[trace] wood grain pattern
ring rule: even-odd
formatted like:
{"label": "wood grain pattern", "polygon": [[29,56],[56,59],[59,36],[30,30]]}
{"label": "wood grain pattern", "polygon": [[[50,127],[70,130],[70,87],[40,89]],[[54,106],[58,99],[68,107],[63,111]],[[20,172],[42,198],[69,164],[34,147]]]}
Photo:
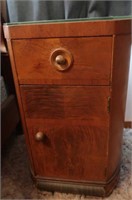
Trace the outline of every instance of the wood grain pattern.
{"label": "wood grain pattern", "polygon": [[109,116],[109,114],[107,110],[108,104],[108,98],[110,94],[110,88],[106,86],[99,87],[97,86],[90,87],[86,86],[31,86],[21,86],[21,91],[22,99],[25,115],[26,118],[35,119],[33,118],[40,119],[76,119],[74,120],[80,119],[89,121],[89,125],[91,123],[98,125],[103,124],[108,126]]}
{"label": "wood grain pattern", "polygon": [[[100,37],[92,38],[94,37],[89,38],[69,38],[47,39],[21,40],[17,40],[13,41],[13,48],[15,57],[16,67],[18,75],[19,83],[22,84],[72,84],[76,85],[80,84],[101,85],[108,85],[111,79],[110,74],[111,69],[112,47],[112,37]],[[52,52],[56,49],[62,47],[70,51],[73,56],[74,61],[72,65],[69,70],[63,72],[59,72],[56,67],[51,64],[50,57]]]}
{"label": "wood grain pattern", "polygon": [[[35,164],[36,174],[40,176],[70,179],[81,180],[81,178],[88,180],[105,180],[105,171],[107,152],[107,147],[108,135],[107,131],[109,126],[109,114],[107,111],[107,99],[110,92],[108,87],[64,86],[21,86],[22,100],[26,118],[32,150]],[[35,142],[35,134],[40,131],[45,133],[46,137],[44,142]],[[92,170],[97,171],[92,174]],[[98,98],[96,97],[98,92]]]}
{"label": "wood grain pattern", "polygon": [[[49,24],[23,25],[5,26],[5,34],[8,44],[17,94],[28,148],[33,170],[34,176],[39,185],[43,185],[45,189],[49,189],[51,185],[52,190],[76,192],[85,192],[92,195],[107,195],[111,193],[117,182],[118,178],[121,153],[122,136],[127,85],[128,70],[130,51],[130,44],[131,20],[104,20],[102,21],[92,21]],[[51,52],[60,47],[65,48],[73,54],[74,59],[73,66],[63,73],[56,71],[54,67],[50,64],[50,58]],[[36,135],[39,131],[44,133],[44,140],[35,141]],[[67,186],[68,182],[75,183]],[[12,37],[12,41],[7,39]],[[77,184],[77,190],[74,189]],[[108,105],[108,98],[110,100]]]}
{"label": "wood grain pattern", "polygon": [[118,19],[114,19],[116,20],[103,20],[87,21],[73,22],[51,23],[47,23],[29,24],[18,24],[9,26],[7,25],[4,26],[5,37],[8,38],[16,39],[33,38],[44,38],[67,37],[71,37],[96,36],[100,36],[118,34],[126,34],[131,32],[131,19],[126,19],[122,20]]}
{"label": "wood grain pattern", "polygon": [[[50,125],[50,119],[49,122],[45,123],[45,120],[41,120],[34,119],[36,120],[28,120],[28,128],[31,145],[32,151],[33,156],[35,164],[35,168],[37,176],[41,176],[46,177],[70,180],[85,180],[102,181],[106,178],[105,174],[107,153],[104,149],[107,149],[107,128],[101,127],[96,128],[91,126],[83,125],[82,124],[78,125],[78,121],[76,121],[76,124],[67,126],[64,120],[59,120],[61,121],[54,120],[54,124]],[[42,143],[35,140],[35,135],[38,131],[42,131],[46,135]]]}
{"label": "wood grain pattern", "polygon": [[107,178],[111,177],[117,167],[121,161],[121,159],[122,137],[124,124],[124,120],[126,101],[127,88],[128,80],[128,75],[129,67],[130,55],[131,39],[131,35],[129,34],[130,35],[115,36],[114,38],[113,59],[113,68],[112,75],[113,73],[112,84],[112,93],[111,106],[110,125],[110,129],[109,148],[108,165]]}

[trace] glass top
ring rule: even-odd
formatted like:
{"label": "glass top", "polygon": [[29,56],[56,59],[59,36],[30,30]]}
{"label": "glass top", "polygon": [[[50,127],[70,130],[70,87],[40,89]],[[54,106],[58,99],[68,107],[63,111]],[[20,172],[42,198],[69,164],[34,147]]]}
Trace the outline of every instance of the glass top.
{"label": "glass top", "polygon": [[73,22],[88,21],[96,21],[100,20],[98,21],[103,20],[119,20],[132,19],[132,14],[130,17],[130,15],[128,16],[116,16],[102,17],[86,18],[77,18],[69,19],[49,20],[33,21],[16,22],[10,23],[5,23],[5,25],[12,26],[16,25],[20,26],[18,25],[38,24],[44,24],[44,23],[48,24],[53,23],[58,23]]}

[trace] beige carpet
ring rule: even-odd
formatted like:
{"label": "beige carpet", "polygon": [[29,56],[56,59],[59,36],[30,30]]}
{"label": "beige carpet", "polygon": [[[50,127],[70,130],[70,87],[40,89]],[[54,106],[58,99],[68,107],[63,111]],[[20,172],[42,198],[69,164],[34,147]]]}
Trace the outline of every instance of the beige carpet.
{"label": "beige carpet", "polygon": [[[7,148],[6,146],[4,150],[5,152],[3,157],[2,155],[2,164],[1,168],[2,172],[1,171],[2,178],[1,185],[2,183],[1,195],[1,199],[34,199],[55,200],[59,200],[57,199],[66,200],[100,200],[104,198],[98,198],[81,195],[63,194],[55,192],[54,194],[47,192],[43,191],[43,192],[36,189],[34,185],[30,176],[30,173],[28,169],[28,162],[25,143],[23,135],[18,135],[11,139],[10,140],[10,145],[9,143]],[[132,198],[132,129],[125,129],[124,131],[123,142],[123,150],[122,163],[119,183],[116,188],[110,196],[103,199],[110,200],[131,200]]]}

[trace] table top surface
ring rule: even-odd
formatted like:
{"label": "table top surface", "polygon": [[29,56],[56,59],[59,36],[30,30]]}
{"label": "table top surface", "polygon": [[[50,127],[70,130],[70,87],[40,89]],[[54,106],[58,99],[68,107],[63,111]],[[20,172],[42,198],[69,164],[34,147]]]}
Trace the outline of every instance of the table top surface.
{"label": "table top surface", "polygon": [[34,24],[32,25],[39,24],[48,24],[57,23],[55,24],[59,23],[63,23],[78,22],[82,22],[80,21],[84,22],[97,21],[105,21],[103,20],[107,21],[106,20],[110,21],[121,20],[128,20],[126,19],[132,20],[132,14],[130,17],[130,15],[128,16],[116,16],[102,17],[86,18],[81,18],[69,19],[49,20],[33,21],[16,22],[10,23],[5,23],[5,25],[9,26],[13,26],[26,25],[27,23],[27,25],[31,24],[29,25]]}

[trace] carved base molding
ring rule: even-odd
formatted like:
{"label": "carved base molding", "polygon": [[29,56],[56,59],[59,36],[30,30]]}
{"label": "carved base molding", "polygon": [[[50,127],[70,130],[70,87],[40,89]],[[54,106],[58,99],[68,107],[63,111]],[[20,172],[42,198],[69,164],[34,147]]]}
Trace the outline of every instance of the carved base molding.
{"label": "carved base molding", "polygon": [[98,196],[103,197],[108,196],[110,195],[117,184],[119,177],[119,168],[118,168],[110,179],[106,182],[81,182],[73,181],[49,179],[38,177],[33,176],[34,181],[35,180],[37,188],[41,190],[43,190],[53,192],[57,191],[58,192],[70,193],[77,194],[81,194],[93,196]]}

